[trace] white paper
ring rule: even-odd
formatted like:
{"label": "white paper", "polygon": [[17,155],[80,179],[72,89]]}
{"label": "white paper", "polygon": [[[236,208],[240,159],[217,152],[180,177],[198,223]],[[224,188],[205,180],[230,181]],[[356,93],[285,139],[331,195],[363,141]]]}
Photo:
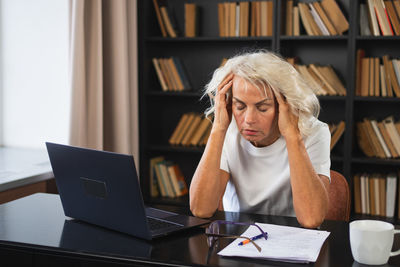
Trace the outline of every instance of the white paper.
{"label": "white paper", "polygon": [[[303,263],[314,262],[317,260],[321,248],[324,242],[330,233],[326,231],[315,230],[269,224],[255,223],[268,233],[268,241],[263,238],[253,241],[261,247],[262,251],[260,253],[251,243],[241,246],[237,245],[244,239],[237,239],[230,244],[218,253],[218,255],[225,256],[234,256],[243,257],[262,258],[279,261],[298,262],[305,262]],[[241,236],[252,237],[260,234],[259,229],[251,225]]]}

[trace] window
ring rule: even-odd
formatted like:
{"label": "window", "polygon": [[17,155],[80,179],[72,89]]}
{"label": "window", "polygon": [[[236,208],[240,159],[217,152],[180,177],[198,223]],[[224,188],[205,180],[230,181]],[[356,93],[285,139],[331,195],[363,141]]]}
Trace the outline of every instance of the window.
{"label": "window", "polygon": [[0,71],[1,82],[0,89],[0,144],[7,146],[44,148],[44,141],[50,141],[64,143],[68,143],[69,133],[70,103],[70,92],[68,76],[68,15],[69,11],[68,0],[61,0],[57,1],[51,0],[1,0],[0,5],[0,58],[1,62]]}

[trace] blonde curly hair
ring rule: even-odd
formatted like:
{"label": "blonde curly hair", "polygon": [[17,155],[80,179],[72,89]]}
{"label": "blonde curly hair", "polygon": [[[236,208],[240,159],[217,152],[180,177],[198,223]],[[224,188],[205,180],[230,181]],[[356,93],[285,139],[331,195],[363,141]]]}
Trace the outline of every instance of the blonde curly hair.
{"label": "blonde curly hair", "polygon": [[244,79],[255,86],[260,90],[266,92],[267,88],[271,89],[275,95],[281,93],[285,98],[293,113],[299,117],[298,125],[300,132],[303,136],[307,136],[311,133],[313,126],[313,121],[318,117],[320,110],[320,104],[314,92],[319,89],[312,87],[302,76],[293,66],[277,54],[264,50],[259,50],[255,52],[240,54],[231,58],[222,66],[216,69],[211,80],[205,87],[205,91],[202,97],[209,96],[211,105],[205,112],[207,117],[214,112],[214,97],[217,91],[218,86],[226,76],[232,73]]}

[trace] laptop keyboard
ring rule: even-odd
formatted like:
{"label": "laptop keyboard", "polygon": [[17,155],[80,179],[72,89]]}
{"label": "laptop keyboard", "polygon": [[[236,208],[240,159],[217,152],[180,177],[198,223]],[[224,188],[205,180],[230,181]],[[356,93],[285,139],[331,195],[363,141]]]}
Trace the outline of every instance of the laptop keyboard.
{"label": "laptop keyboard", "polygon": [[165,221],[159,220],[151,217],[147,217],[148,223],[151,231],[159,230],[160,229],[167,228],[173,226],[177,226],[177,224],[172,223]]}

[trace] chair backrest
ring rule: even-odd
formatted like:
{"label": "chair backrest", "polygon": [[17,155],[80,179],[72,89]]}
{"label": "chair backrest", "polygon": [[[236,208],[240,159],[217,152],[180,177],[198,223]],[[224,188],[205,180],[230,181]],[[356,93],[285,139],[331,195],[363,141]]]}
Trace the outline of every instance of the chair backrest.
{"label": "chair backrest", "polygon": [[335,171],[331,170],[330,173],[331,177],[331,181],[329,191],[329,206],[327,214],[325,218],[327,220],[338,220],[349,221],[350,213],[350,207],[351,199],[349,187],[346,178],[341,174]]}

